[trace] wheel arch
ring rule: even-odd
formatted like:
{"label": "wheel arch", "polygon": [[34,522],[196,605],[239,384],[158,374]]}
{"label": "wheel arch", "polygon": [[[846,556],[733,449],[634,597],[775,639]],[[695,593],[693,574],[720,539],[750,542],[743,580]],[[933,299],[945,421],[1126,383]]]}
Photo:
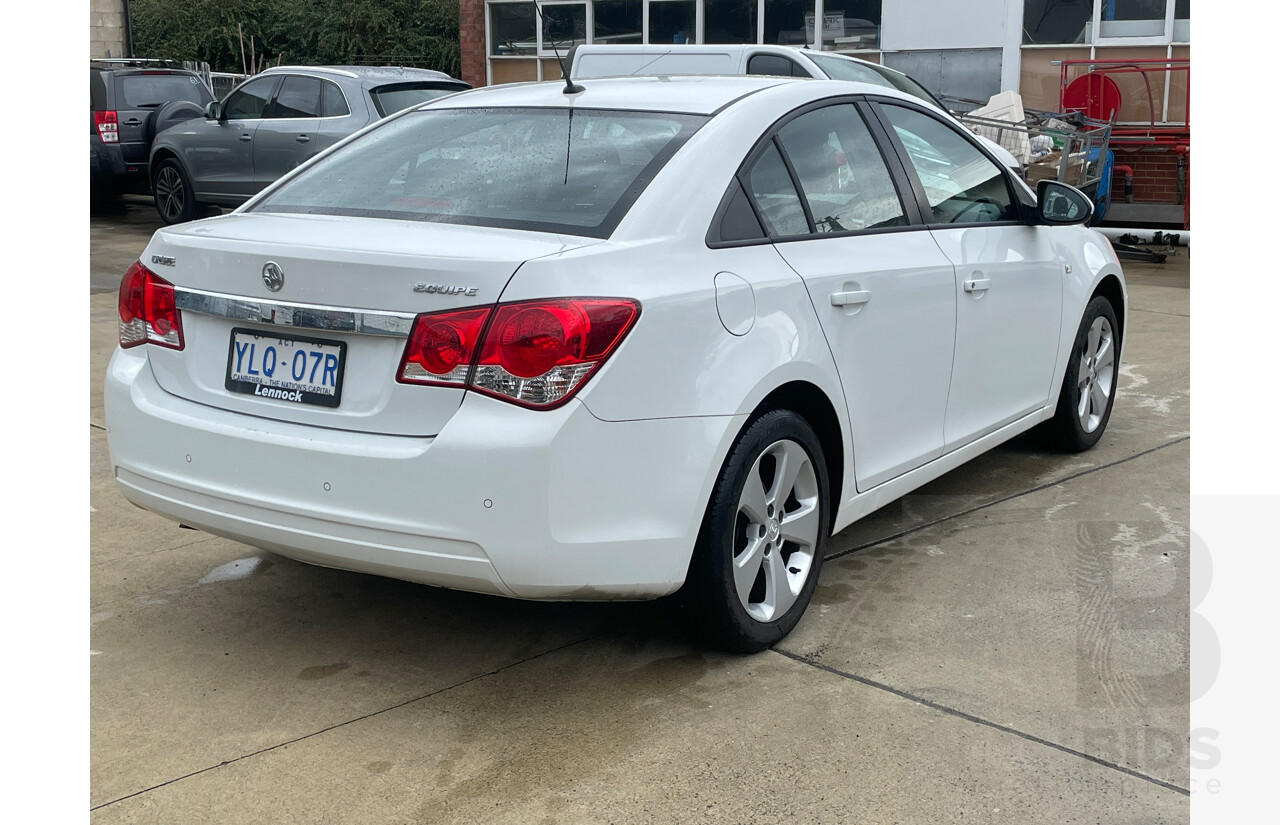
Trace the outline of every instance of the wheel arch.
{"label": "wheel arch", "polygon": [[792,380],[779,386],[767,394],[754,408],[736,435],[735,440],[757,419],[770,411],[782,409],[792,410],[806,419],[817,435],[824,454],[829,486],[830,504],[828,518],[828,528],[833,529],[842,499],[845,464],[845,438],[836,408],[826,393],[815,384],[802,380]]}
{"label": "wheel arch", "polygon": [[159,165],[165,161],[172,159],[181,166],[182,162],[176,151],[167,147],[159,147],[154,150],[150,158],[149,169],[150,183],[154,189],[156,172]]}
{"label": "wheel arch", "polygon": [[1119,328],[1119,337],[1122,350],[1125,339],[1125,330],[1127,318],[1125,290],[1118,276],[1114,274],[1107,274],[1098,282],[1090,296],[1090,300],[1099,296],[1105,297],[1111,304],[1115,312]]}

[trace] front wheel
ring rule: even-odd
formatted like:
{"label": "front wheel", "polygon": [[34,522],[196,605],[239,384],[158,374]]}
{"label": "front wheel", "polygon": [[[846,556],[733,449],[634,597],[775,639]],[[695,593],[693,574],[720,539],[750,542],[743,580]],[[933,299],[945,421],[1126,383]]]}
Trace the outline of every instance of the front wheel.
{"label": "front wheel", "polygon": [[202,210],[201,206],[195,199],[195,195],[186,174],[179,163],[171,157],[160,162],[155,172],[153,183],[153,191],[156,209],[164,223],[172,224],[190,221],[200,216]]}
{"label": "front wheel", "polygon": [[1120,365],[1117,356],[1120,341],[1119,328],[1114,310],[1109,300],[1102,296],[1095,296],[1086,306],[1067,365],[1054,419],[1045,424],[1046,432],[1054,446],[1069,452],[1081,452],[1094,446],[1105,431],[1113,406]]}
{"label": "front wheel", "polygon": [[699,632],[710,644],[738,652],[756,652],[772,646],[795,628],[812,597],[822,562],[829,521],[829,491],[825,460],[818,438],[806,420],[792,411],[780,410],[763,415],[744,431],[729,456],[716,483],[691,564],[686,600]]}

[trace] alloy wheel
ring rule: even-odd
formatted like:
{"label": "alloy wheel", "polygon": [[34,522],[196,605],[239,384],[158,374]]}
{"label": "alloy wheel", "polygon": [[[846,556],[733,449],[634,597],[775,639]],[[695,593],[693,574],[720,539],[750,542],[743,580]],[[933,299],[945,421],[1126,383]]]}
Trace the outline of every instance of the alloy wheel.
{"label": "alloy wheel", "polygon": [[769,446],[754,462],[741,493],[734,526],[732,571],[739,602],[750,616],[760,622],[775,621],[785,614],[797,600],[812,569],[821,523],[821,510],[817,475],[807,452],[796,441],[780,440]]}
{"label": "alloy wheel", "polygon": [[185,203],[185,189],[180,175],[174,167],[166,166],[158,174],[155,186],[155,196],[163,217],[170,222],[176,222],[180,217],[183,211]]}
{"label": "alloy wheel", "polygon": [[1090,434],[1098,428],[1106,414],[1114,384],[1115,356],[1114,336],[1110,322],[1106,317],[1098,316],[1093,322],[1089,329],[1085,346],[1080,356],[1077,381],[1078,391],[1077,414],[1083,431]]}

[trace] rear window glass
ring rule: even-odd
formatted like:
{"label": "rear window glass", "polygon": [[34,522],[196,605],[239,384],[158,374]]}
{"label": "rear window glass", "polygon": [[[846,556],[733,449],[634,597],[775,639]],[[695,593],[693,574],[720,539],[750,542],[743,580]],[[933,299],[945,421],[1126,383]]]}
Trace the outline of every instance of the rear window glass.
{"label": "rear window glass", "polygon": [[424,103],[437,98],[463,90],[462,86],[441,86],[440,84],[403,83],[381,86],[370,90],[370,95],[380,116],[385,117],[406,108]]}
{"label": "rear window glass", "polygon": [[197,76],[190,75],[129,75],[118,78],[118,90],[122,100],[116,103],[121,108],[154,108],[172,100],[182,100],[204,105],[213,100],[212,95]]}
{"label": "rear window glass", "polygon": [[706,116],[605,110],[533,109],[430,109],[397,117],[319,161],[254,206],[254,211],[343,215],[491,226],[607,237],[660,168],[706,120]]}

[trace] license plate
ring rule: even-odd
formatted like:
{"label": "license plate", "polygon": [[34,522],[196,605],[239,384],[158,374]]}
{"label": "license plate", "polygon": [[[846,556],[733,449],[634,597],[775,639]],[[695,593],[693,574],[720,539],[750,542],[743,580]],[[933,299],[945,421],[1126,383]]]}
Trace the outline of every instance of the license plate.
{"label": "license plate", "polygon": [[225,386],[227,390],[290,403],[337,407],[340,403],[346,344],[342,342],[295,336],[264,335],[252,330],[232,329]]}

